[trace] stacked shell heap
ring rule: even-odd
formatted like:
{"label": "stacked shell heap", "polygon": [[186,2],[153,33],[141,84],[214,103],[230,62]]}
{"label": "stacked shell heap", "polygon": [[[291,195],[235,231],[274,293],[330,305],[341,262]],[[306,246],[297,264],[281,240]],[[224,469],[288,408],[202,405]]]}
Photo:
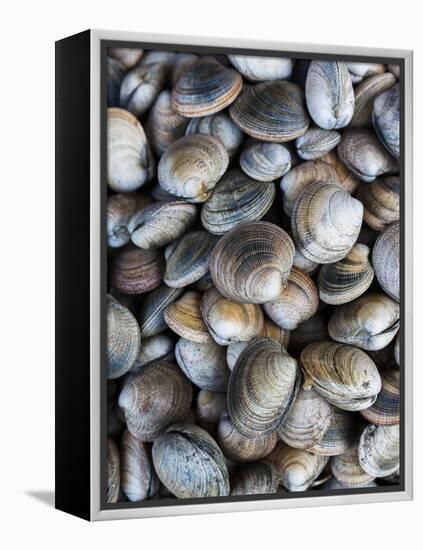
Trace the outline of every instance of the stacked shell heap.
{"label": "stacked shell heap", "polygon": [[398,66],[234,55],[209,55],[113,48],[108,51],[108,190],[107,219],[108,265],[107,363],[108,383],[108,501],[113,502],[309,491],[398,483],[400,402],[399,349],[399,101]]}

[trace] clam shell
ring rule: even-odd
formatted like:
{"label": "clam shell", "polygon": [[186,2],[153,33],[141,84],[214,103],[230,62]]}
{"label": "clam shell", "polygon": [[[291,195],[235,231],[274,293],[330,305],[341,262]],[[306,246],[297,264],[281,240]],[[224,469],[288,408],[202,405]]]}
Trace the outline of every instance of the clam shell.
{"label": "clam shell", "polygon": [[283,347],[273,339],[258,337],[249,343],[239,357],[232,372],[229,382],[228,391],[228,412],[232,423],[237,431],[246,437],[259,438],[274,432],[279,428],[295,397],[298,380],[298,370],[296,360],[289,356]]}
{"label": "clam shell", "polygon": [[175,355],[177,363],[186,376],[200,389],[218,392],[224,392],[227,388],[230,372],[227,366],[225,350],[213,342],[203,344],[180,338],[175,347]]}
{"label": "clam shell", "polygon": [[155,441],[153,447],[153,461],[158,476],[167,489],[178,498],[200,498],[222,496],[227,496],[230,492],[228,471],[223,454],[212,437],[200,427],[192,425],[176,425],[169,428],[167,432]]}
{"label": "clam shell", "polygon": [[119,107],[120,101],[120,88],[121,84],[124,74],[124,65],[118,60],[107,56],[107,107]]}
{"label": "clam shell", "polygon": [[400,65],[398,64],[388,64],[387,67],[388,70],[395,76],[396,80],[400,80]]}
{"label": "clam shell", "polygon": [[328,153],[322,156],[320,160],[328,164],[334,168],[336,173],[336,179],[342,186],[347,191],[353,195],[361,183],[359,179],[349,170],[341,160],[336,150],[333,150]]}
{"label": "clam shell", "polygon": [[318,279],[318,286],[320,298],[323,302],[332,305],[338,305],[347,303],[362,295],[370,286],[374,277],[374,271],[369,260],[370,251],[369,247],[363,244],[355,244],[348,254],[341,260],[335,263],[323,265],[319,272]]}
{"label": "clam shell", "polygon": [[167,285],[171,287],[183,287],[197,281],[207,273],[209,269],[209,260],[212,252],[218,240],[215,236],[211,235],[205,231],[198,230],[186,234],[167,251],[167,255],[166,270],[164,276],[164,280]]}
{"label": "clam shell", "polygon": [[198,393],[195,410],[199,426],[205,429],[210,433],[211,431],[215,432],[221,415],[224,411],[226,407],[226,394],[224,393],[211,391],[202,389]]}
{"label": "clam shell", "polygon": [[275,448],[265,460],[272,465],[281,484],[290,492],[306,491],[320,475],[328,462],[328,458],[313,454],[304,449],[295,449],[288,446],[280,441]]}
{"label": "clam shell", "polygon": [[394,223],[386,228],[378,237],[374,246],[372,255],[373,265],[377,279],[381,287],[386,293],[397,301],[399,301],[400,295],[400,276],[399,261],[400,263],[399,250],[400,244],[399,223]]}
{"label": "clam shell", "polygon": [[294,64],[294,60],[289,58],[254,56],[238,55],[227,55],[232,64],[244,77],[253,82],[255,82],[288,79],[291,75]]}
{"label": "clam shell", "polygon": [[302,449],[307,449],[315,445],[322,439],[330,424],[334,408],[310,387],[305,384],[300,389],[295,400],[278,431],[280,438],[290,447]]}
{"label": "clam shell", "polygon": [[108,55],[111,57],[120,61],[125,68],[127,70],[131,68],[137,64],[140,60],[143,54],[143,50],[138,48],[108,48]]}
{"label": "clam shell", "polygon": [[362,225],[363,209],[361,202],[354,198],[335,182],[316,182],[307,187],[295,202],[291,218],[291,224],[294,241],[300,252],[307,258],[318,263],[328,264],[338,261],[345,257],[356,242]]}
{"label": "clam shell", "polygon": [[182,421],[187,415],[191,407],[192,395],[192,386],[190,382],[176,365],[162,361],[157,361],[146,366],[142,369],[124,385],[118,399],[118,403],[125,415],[129,432],[139,440],[149,442],[154,440],[165,431],[167,427],[176,422]]}
{"label": "clam shell", "polygon": [[227,152],[230,160],[235,155],[241,144],[243,139],[243,134],[226,112],[220,112],[213,115],[202,117],[192,118],[187,126],[185,135],[199,134],[206,135],[212,135],[221,141]]}
{"label": "clam shell", "polygon": [[334,405],[344,410],[355,411],[367,408],[374,403],[381,388],[381,379],[377,367],[365,352],[355,347],[343,344],[326,341],[310,344],[301,352],[301,363],[305,373],[312,381],[314,389],[328,401]]}
{"label": "clam shell", "polygon": [[152,179],[154,172],[154,160],[145,135],[143,128],[137,119],[128,111],[118,108],[109,108],[107,114],[107,138],[108,150],[107,154],[108,172],[108,186],[116,192],[130,192],[137,189]]}
{"label": "clam shell", "polygon": [[275,197],[275,185],[271,182],[266,183],[255,181],[236,168],[225,173],[214,189],[208,200],[203,204],[201,212],[201,220],[204,227],[212,234],[220,235],[225,233],[241,223],[256,221],[262,218],[272,205]]}
{"label": "clam shell", "polygon": [[213,341],[202,318],[200,310],[201,294],[195,291],[187,291],[182,297],[168,306],[164,311],[164,318],[167,324],[175,333],[184,338],[200,344],[212,343]]}
{"label": "clam shell", "polygon": [[129,247],[122,250],[112,263],[110,271],[110,280],[111,286],[126,294],[141,294],[149,291],[159,286],[163,278],[164,264],[162,253],[158,250],[144,250],[134,247]]}
{"label": "clam shell", "polygon": [[400,84],[396,85],[379,95],[375,100],[373,104],[373,125],[380,140],[389,152],[397,158],[400,156]]}
{"label": "clam shell", "polygon": [[372,128],[372,113],[374,100],[382,93],[392,87],[396,82],[395,78],[390,72],[386,72],[379,75],[375,75],[366,79],[355,88],[355,106],[354,115],[350,123],[351,128]]}
{"label": "clam shell", "polygon": [[368,226],[377,231],[383,231],[389,224],[399,221],[400,213],[400,179],[396,176],[387,176],[382,178],[378,178],[369,184],[362,184],[359,189],[357,196],[363,204],[364,208],[363,217]]}
{"label": "clam shell", "polygon": [[249,462],[262,459],[268,455],[274,448],[278,439],[276,432],[254,439],[244,436],[235,429],[227,413],[223,413],[220,419],[217,431],[217,440],[220,447],[227,458],[236,462]]}
{"label": "clam shell", "polygon": [[171,335],[166,333],[161,333],[143,339],[141,348],[135,361],[131,368],[131,372],[137,372],[143,367],[157,360],[162,360],[170,362],[174,361],[174,354],[173,352],[175,343]]}
{"label": "clam shell", "polygon": [[115,443],[112,439],[108,439],[107,444],[107,478],[106,497],[108,503],[115,503],[118,501],[120,488],[120,467],[119,452],[117,447]]}
{"label": "clam shell", "polygon": [[368,409],[361,411],[362,416],[370,423],[380,425],[392,425],[399,424],[400,420],[400,371],[397,368],[384,370],[381,374],[382,382],[382,388],[374,404]]}
{"label": "clam shell", "polygon": [[354,62],[345,63],[351,76],[353,84],[359,84],[362,80],[372,76],[384,73],[386,69],[384,64],[376,63],[366,63]]}
{"label": "clam shell", "polygon": [[219,241],[212,252],[209,263],[211,273],[214,284],[222,295],[231,300],[243,303],[264,303],[276,298],[284,288],[293,263],[294,246],[288,234],[278,226],[267,222],[256,222],[240,225],[226,233]]}
{"label": "clam shell", "polygon": [[360,467],[369,475],[375,477],[383,477],[388,476],[397,471],[399,467],[400,439],[400,432],[399,425],[385,426],[368,425],[364,430],[360,438],[358,452]]}
{"label": "clam shell", "polygon": [[295,202],[305,189],[313,183],[320,181],[337,181],[337,174],[334,168],[325,162],[319,160],[315,161],[310,161],[302,163],[292,169],[281,179],[280,186],[283,197],[283,208],[287,215],[291,216]]}
{"label": "clam shell", "polygon": [[400,310],[397,302],[382,293],[368,293],[353,301],[336,308],[329,321],[328,328],[331,338],[336,341],[353,345],[365,350],[379,350],[384,348],[393,340],[399,329],[399,320]]}
{"label": "clam shell", "polygon": [[280,143],[253,141],[242,151],[240,157],[240,166],[244,173],[256,180],[264,182],[270,182],[286,174],[291,168],[291,155],[288,149]]}
{"label": "clam shell", "polygon": [[304,160],[314,160],[318,159],[329,152],[337,146],[342,136],[336,130],[327,130],[320,128],[310,128],[307,132],[295,140],[295,144],[298,156]]}
{"label": "clam shell", "polygon": [[248,342],[237,342],[229,344],[227,348],[226,359],[228,367],[232,372],[234,368],[236,363],[236,362],[244,349],[248,346]]}
{"label": "clam shell", "polygon": [[349,488],[354,488],[363,486],[374,480],[376,476],[370,475],[365,471],[364,471],[359,462],[358,449],[358,443],[356,442],[343,453],[333,458],[331,462],[331,466],[333,474],[338,482],[344,487]]}
{"label": "clam shell", "polygon": [[229,161],[228,155],[221,141],[213,136],[196,134],[180,138],[167,149],[161,158],[158,167],[158,177],[160,185],[167,192],[192,202],[204,202],[209,196],[212,190],[227,168]]}
{"label": "clam shell", "polygon": [[272,466],[269,464],[257,462],[253,463],[247,464],[239,468],[231,478],[231,496],[240,495],[267,494],[276,492],[278,484],[278,480]]}
{"label": "clam shell", "polygon": [[107,244],[114,249],[126,245],[130,240],[130,234],[128,228],[129,221],[136,212],[138,208],[144,208],[153,202],[151,198],[147,195],[131,193],[118,193],[109,197],[107,201]]}
{"label": "clam shell", "polygon": [[344,63],[335,61],[318,61],[314,60],[310,64],[307,75],[305,90],[305,96],[308,110],[312,119],[321,128],[329,130],[342,128],[348,125],[352,118],[354,111],[354,92],[350,75],[348,71],[347,67]]}
{"label": "clam shell", "polygon": [[194,222],[197,212],[195,205],[179,201],[165,201],[148,206],[136,213],[131,219],[128,225],[128,229],[131,234],[131,240],[137,246],[144,249],[158,248],[166,245],[178,238],[185,233],[188,227]]}
{"label": "clam shell", "polygon": [[172,63],[170,80],[172,89],[175,87],[181,75],[185,72],[190,68],[192,64],[198,60],[198,56],[196,54],[181,52],[176,54],[174,58]]}
{"label": "clam shell", "polygon": [[319,268],[319,264],[307,258],[297,249],[295,249],[293,266],[305,273],[312,274]]}
{"label": "clam shell", "polygon": [[122,438],[120,451],[121,471],[121,486],[124,493],[131,502],[142,501],[152,497],[159,489],[159,481],[153,467],[149,447],[143,442],[134,437],[130,432],[125,431]]}
{"label": "clam shell", "polygon": [[247,134],[259,140],[282,142],[293,140],[306,132],[309,125],[309,118],[305,107],[303,90],[296,85],[290,82],[280,80],[263,82],[247,88],[230,108],[230,115],[236,124]]}
{"label": "clam shell", "polygon": [[185,131],[189,121],[190,120],[174,111],[171,105],[171,93],[167,90],[163,90],[157,97],[149,112],[147,120],[146,131],[149,138],[150,145],[157,156],[161,157],[166,150],[176,141],[185,135]]}
{"label": "clam shell", "polygon": [[167,329],[167,325],[164,319],[163,313],[165,308],[181,296],[183,291],[182,289],[178,289],[170,288],[165,285],[161,285],[147,295],[142,303],[137,316],[140,328],[142,338],[150,337],[159,334]]}
{"label": "clam shell", "polygon": [[107,375],[109,379],[117,378],[123,376],[133,365],[139,352],[141,341],[139,326],[135,318],[130,311],[111,296],[108,296],[107,313]]}
{"label": "clam shell", "polygon": [[182,72],[172,92],[172,105],[176,112],[187,117],[199,117],[214,114],[224,109],[234,101],[242,89],[242,78],[234,69],[223,66],[210,55],[199,59],[186,67]]}
{"label": "clam shell", "polygon": [[166,75],[166,62],[150,60],[145,56],[138,65],[126,73],[121,85],[120,92],[120,105],[132,113],[138,118],[142,115],[150,108],[157,96],[164,87]]}
{"label": "clam shell", "polygon": [[381,144],[374,133],[366,129],[352,129],[344,132],[338,147],[338,152],[341,159],[352,172],[360,179],[365,182],[370,182],[380,175],[391,173],[397,171],[397,164],[395,160]]}
{"label": "clam shell", "polygon": [[294,330],[300,323],[305,321],[314,315],[317,310],[319,299],[317,289],[311,277],[294,266],[289,275],[286,287],[277,299],[264,304],[264,309],[267,315],[279,326],[285,330]]}
{"label": "clam shell", "polygon": [[356,438],[357,425],[355,417],[352,413],[333,407],[333,412],[329,425],[320,441],[314,445],[309,447],[310,452],[323,456],[334,456],[342,454],[353,444]]}
{"label": "clam shell", "polygon": [[203,296],[201,304],[201,313],[210,333],[215,341],[221,346],[225,346],[237,342],[249,341],[260,333],[263,329],[263,313],[260,307],[256,304],[246,304],[238,303],[228,300],[221,295],[215,288],[211,288]]}

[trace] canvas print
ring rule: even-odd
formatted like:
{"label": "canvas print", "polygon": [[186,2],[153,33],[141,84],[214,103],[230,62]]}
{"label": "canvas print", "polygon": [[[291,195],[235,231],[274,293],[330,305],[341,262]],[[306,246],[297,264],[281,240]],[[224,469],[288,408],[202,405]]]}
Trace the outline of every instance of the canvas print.
{"label": "canvas print", "polygon": [[217,498],[288,498],[291,493],[308,496],[345,490],[372,491],[400,484],[400,132],[401,78],[399,65],[331,59],[298,59],[230,54],[109,47],[105,59],[107,106],[107,210],[104,231],[107,242],[107,432],[104,492],[109,505],[189,502]]}

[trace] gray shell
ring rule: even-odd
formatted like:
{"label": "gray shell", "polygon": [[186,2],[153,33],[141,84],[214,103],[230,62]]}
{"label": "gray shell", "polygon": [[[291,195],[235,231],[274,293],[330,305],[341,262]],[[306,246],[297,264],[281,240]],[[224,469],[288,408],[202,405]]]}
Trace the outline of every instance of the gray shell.
{"label": "gray shell", "polygon": [[231,496],[240,495],[267,494],[276,492],[278,485],[278,480],[275,472],[273,468],[270,464],[256,462],[244,465],[237,470],[233,476],[231,476]]}
{"label": "gray shell", "polygon": [[387,426],[382,426],[368,425],[364,430],[361,436],[358,450],[360,466],[370,475],[376,477],[383,477],[391,475],[398,470],[400,457],[400,430],[399,425]]}
{"label": "gray shell", "polygon": [[400,154],[400,85],[397,84],[378,96],[375,100],[373,106],[373,125],[380,140],[390,153],[399,159]]}
{"label": "gray shell", "polygon": [[165,285],[161,285],[161,286],[149,293],[145,298],[141,305],[138,315],[138,320],[142,337],[150,337],[159,334],[167,329],[167,325],[164,320],[163,313],[167,306],[176,300],[182,295],[183,289],[181,288],[170,288]]}
{"label": "gray shell", "polygon": [[366,79],[355,88],[355,107],[354,114],[349,127],[356,128],[364,127],[371,128],[372,126],[372,112],[375,99],[381,94],[393,86],[396,82],[395,78],[389,71],[381,74],[370,77]]}
{"label": "gray shell", "polygon": [[310,128],[306,133],[295,140],[295,144],[298,156],[304,160],[314,160],[318,159],[329,152],[337,146],[342,136],[336,130],[328,130],[320,128]]}
{"label": "gray shell", "polygon": [[279,143],[252,141],[242,152],[240,156],[240,167],[247,175],[256,180],[265,182],[272,181],[286,174],[291,168],[291,155],[288,149],[283,145]]}
{"label": "gray shell", "polygon": [[226,112],[220,112],[213,115],[202,117],[192,118],[189,123],[186,129],[185,135],[200,134],[213,136],[220,140],[224,146],[230,159],[235,155],[241,144],[243,139],[243,134]]}
{"label": "gray shell", "polygon": [[227,55],[232,64],[244,77],[253,82],[288,79],[290,78],[295,61],[290,58],[256,56],[238,55]]}
{"label": "gray shell", "polygon": [[398,302],[400,298],[400,230],[399,223],[394,223],[386,228],[378,237],[374,246],[372,259],[375,272],[378,281],[383,290]]}

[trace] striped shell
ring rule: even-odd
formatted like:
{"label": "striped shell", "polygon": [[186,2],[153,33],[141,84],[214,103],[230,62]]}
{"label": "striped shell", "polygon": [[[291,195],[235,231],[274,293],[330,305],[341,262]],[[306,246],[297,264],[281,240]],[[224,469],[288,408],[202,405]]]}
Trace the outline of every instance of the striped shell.
{"label": "striped shell", "polygon": [[276,298],[281,293],[285,286],[293,263],[294,246],[288,234],[278,226],[267,222],[254,222],[238,226],[226,233],[219,241],[212,252],[209,264],[213,282],[221,294],[231,300],[243,303],[264,303]]}
{"label": "striped shell", "polygon": [[343,453],[333,458],[331,462],[331,467],[333,474],[338,482],[344,487],[349,488],[353,488],[362,486],[374,480],[376,476],[371,475],[364,471],[359,462],[358,449],[358,443],[356,442]]}
{"label": "striped shell", "polygon": [[253,82],[288,79],[291,75],[294,64],[294,60],[290,58],[256,56],[240,55],[227,55],[232,64],[244,77]]}
{"label": "striped shell", "polygon": [[138,65],[125,74],[120,90],[120,105],[129,111],[138,118],[142,115],[150,108],[157,96],[164,87],[166,75],[166,63],[159,61],[154,61],[144,57]]}
{"label": "striped shell", "polygon": [[353,413],[349,412],[333,407],[333,412],[329,425],[320,441],[308,449],[311,453],[323,456],[336,456],[344,453],[355,441],[357,433],[357,426],[355,417]]}
{"label": "striped shell", "polygon": [[378,237],[374,246],[372,255],[373,265],[378,282],[384,291],[395,300],[399,302],[400,294],[400,238],[400,232],[399,223],[394,223],[386,228]]}
{"label": "striped shell", "polygon": [[397,158],[400,156],[400,85],[397,84],[378,96],[375,100],[373,106],[373,125],[380,140],[389,152]]}
{"label": "striped shell", "polygon": [[278,480],[274,470],[270,464],[256,462],[241,466],[231,478],[231,496],[240,495],[267,494],[276,492],[278,484]]}
{"label": "striped shell", "polygon": [[295,140],[296,151],[299,157],[304,160],[314,160],[318,159],[329,152],[337,146],[342,136],[336,130],[327,130],[320,128],[310,128],[307,132]]}
{"label": "striped shell", "polygon": [[363,217],[368,226],[377,231],[383,231],[389,224],[399,221],[400,213],[400,179],[396,176],[388,176],[375,179],[371,184],[362,184],[359,189],[357,196],[363,204],[364,208]]}
{"label": "striped shell", "polygon": [[305,133],[309,125],[309,118],[305,107],[303,90],[296,85],[290,82],[280,80],[263,82],[247,88],[230,108],[230,114],[235,123],[247,134],[259,140],[281,142],[290,141]]}
{"label": "striped shell", "polygon": [[186,417],[190,409],[192,398],[192,387],[190,382],[176,365],[162,361],[157,361],[142,369],[124,385],[118,399],[118,403],[125,415],[129,432],[135,437],[142,441],[151,442],[164,432],[169,425],[182,420]]}
{"label": "striped shell", "polygon": [[113,248],[117,248],[128,244],[130,240],[130,235],[128,227],[129,221],[139,208],[143,208],[149,205],[154,201],[147,195],[131,193],[118,193],[109,197],[107,201],[107,245]]}
{"label": "striped shell", "polygon": [[163,278],[164,264],[162,253],[158,250],[144,250],[134,247],[129,247],[122,250],[112,263],[110,271],[110,280],[111,286],[126,294],[141,294],[149,291],[159,286]]}
{"label": "striped shell", "polygon": [[140,351],[131,369],[131,372],[138,372],[141,368],[154,361],[161,360],[172,362],[174,361],[174,345],[175,345],[173,337],[167,333],[161,333],[143,339]]}
{"label": "striped shell", "polygon": [[107,476],[106,497],[108,503],[115,503],[118,501],[120,488],[120,465],[119,452],[117,447],[115,443],[112,439],[108,439],[107,444]]}
{"label": "striped shell", "polygon": [[353,195],[361,183],[360,181],[341,160],[336,150],[333,150],[328,153],[322,156],[320,160],[328,164],[335,169],[336,175],[336,179],[342,186],[347,191]]}
{"label": "striped shell", "polygon": [[202,117],[192,118],[187,126],[185,135],[200,134],[213,136],[220,140],[224,146],[230,159],[235,155],[241,144],[243,139],[243,134],[226,112],[220,112],[213,115]]}
{"label": "striped shell", "polygon": [[400,430],[399,425],[385,426],[368,425],[364,430],[361,436],[358,449],[359,461],[361,467],[368,475],[376,477],[383,477],[388,476],[396,472],[399,468],[400,452]]}
{"label": "striped shell", "polygon": [[167,326],[163,316],[164,309],[182,295],[183,289],[175,288],[170,288],[165,285],[161,285],[146,296],[139,309],[138,318],[142,338],[154,336],[166,330]]}
{"label": "striped shell", "polygon": [[272,181],[286,174],[291,168],[291,155],[289,151],[283,144],[270,142],[252,141],[242,152],[240,156],[240,166],[244,173],[256,180],[264,182]]}
{"label": "striped shell", "polygon": [[372,113],[374,101],[379,95],[393,86],[396,82],[395,78],[390,72],[386,72],[379,75],[375,75],[365,80],[356,87],[355,92],[355,106],[354,115],[349,126],[352,128],[358,128],[362,127],[367,128],[372,128]]}
{"label": "striped shell", "polygon": [[143,54],[143,50],[138,48],[108,48],[108,55],[115,59],[119,60],[127,70],[136,65],[140,60]]}
{"label": "striped shell", "polygon": [[385,65],[378,63],[347,62],[346,65],[351,76],[353,83],[356,84],[360,83],[363,80],[374,75],[382,74],[386,71]]}
{"label": "striped shell", "polygon": [[255,181],[236,168],[225,173],[216,186],[208,200],[203,204],[201,212],[201,220],[204,227],[212,234],[221,235],[241,223],[260,220],[270,208],[275,198],[275,186],[272,182],[266,183]]}
{"label": "striped shell", "polygon": [[381,388],[381,379],[377,367],[365,352],[352,346],[328,341],[309,344],[301,353],[301,363],[305,373],[312,381],[314,389],[328,401],[334,405],[344,410],[355,411],[367,408],[374,403]]}
{"label": "striped shell", "polygon": [[369,408],[361,411],[362,416],[370,423],[380,425],[392,425],[399,424],[400,420],[400,372],[398,368],[384,370],[381,374],[382,382],[382,388],[374,404]]}
{"label": "striped shell", "polygon": [[200,310],[201,294],[195,291],[187,291],[182,297],[168,306],[164,311],[164,318],[167,324],[175,333],[184,338],[200,344],[205,344],[214,342],[208,331],[207,327],[202,318]]}

